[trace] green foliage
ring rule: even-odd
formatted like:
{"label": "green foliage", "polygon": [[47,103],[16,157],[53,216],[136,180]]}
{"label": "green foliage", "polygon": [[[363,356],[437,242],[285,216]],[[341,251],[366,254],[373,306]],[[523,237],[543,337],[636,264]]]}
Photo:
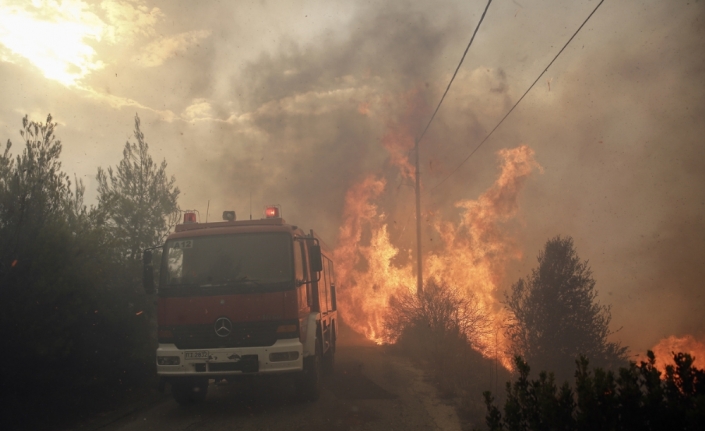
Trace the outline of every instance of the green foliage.
{"label": "green foliage", "polygon": [[566,383],[558,389],[552,374],[542,372],[537,380],[529,380],[529,365],[518,355],[515,362],[519,375],[515,382],[506,384],[507,397],[504,407],[504,416],[494,404],[494,399],[490,391],[483,393],[487,410],[486,423],[489,429],[514,431],[547,430],[583,431],[594,430],[644,430],[648,431],[675,430],[700,430],[705,422],[705,370],[693,368],[693,357],[683,353],[674,354],[674,365],[669,365],[664,376],[655,368],[655,358],[652,351],[648,351],[649,361],[638,364],[630,362],[628,366],[620,368],[617,376],[611,371],[605,371],[598,367],[590,371],[588,360],[583,357],[576,361],[575,382],[574,390]]}
{"label": "green foliage", "polygon": [[511,295],[506,295],[506,305],[515,318],[508,326],[506,333],[511,342],[515,354],[525,357],[529,362],[537,364],[542,368],[553,370],[562,381],[570,375],[570,369],[565,366],[582,355],[601,366],[609,368],[615,368],[626,361],[625,356],[627,348],[607,341],[611,316],[609,306],[602,306],[596,300],[595,282],[587,261],[581,261],[574,248],[572,237],[562,238],[558,236],[548,241],[538,256],[538,265],[526,279],[521,279],[513,285]]}
{"label": "green foliage", "polygon": [[[0,358],[0,370],[3,386],[0,402],[4,424],[14,429],[13,421],[22,420],[20,429],[38,428],[43,419],[53,428],[64,419],[75,419],[112,403],[123,395],[126,388],[145,384],[153,374],[153,348],[149,334],[148,310],[151,305],[135,284],[140,268],[134,265],[113,245],[122,240],[101,222],[101,213],[83,204],[83,184],[77,183],[73,188],[68,176],[60,169],[61,142],[54,137],[56,124],[49,115],[46,123],[34,122],[24,116],[20,133],[25,142],[16,158],[11,155],[12,144],[9,140],[0,158],[0,239],[0,338],[4,350]],[[39,404],[43,415],[36,415]]]}
{"label": "green foliage", "polygon": [[69,221],[75,222],[77,217],[83,215],[82,199],[83,193],[83,185],[78,183],[74,192],[71,191],[71,183],[67,175],[61,171],[61,164],[58,160],[61,150],[61,141],[55,140],[54,131],[56,125],[49,114],[46,123],[30,121],[26,115],[22,120],[22,128],[19,133],[25,141],[24,151],[13,160],[10,151],[12,144],[8,139],[4,153],[0,158],[0,229],[4,232],[15,234],[3,238],[12,238],[15,248],[18,241],[26,239],[23,235],[32,235],[32,231],[22,230],[23,226],[29,224],[43,225],[52,223],[56,217],[68,216]]}
{"label": "green foliage", "polygon": [[166,174],[166,163],[165,159],[158,167],[154,162],[148,152],[149,147],[140,128],[140,119],[136,114],[134,135],[136,143],[126,142],[122,158],[115,171],[110,167],[106,171],[98,167],[97,179],[99,184],[99,213],[116,240],[118,247],[126,258],[133,261],[140,261],[142,249],[162,243],[171,228],[177,222],[178,212],[177,199],[180,191],[175,185],[175,177],[168,178]]}

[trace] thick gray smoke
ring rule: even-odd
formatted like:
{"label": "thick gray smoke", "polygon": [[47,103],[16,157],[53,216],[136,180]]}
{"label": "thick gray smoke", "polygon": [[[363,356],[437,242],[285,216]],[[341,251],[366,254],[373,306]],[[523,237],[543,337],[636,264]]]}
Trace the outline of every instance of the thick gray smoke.
{"label": "thick gray smoke", "polygon": [[[500,5],[490,13],[438,117],[421,146],[425,210],[452,220],[459,212],[452,204],[459,199],[475,198],[491,184],[497,172],[496,150],[525,143],[532,147],[545,171],[531,179],[522,199],[520,222],[507,226],[518,238],[525,254],[505,277],[506,287],[528,272],[545,240],[557,234],[573,236],[580,256],[591,261],[602,302],[613,306],[613,328],[624,328],[614,336],[640,353],[666,335],[690,333],[703,338],[705,299],[701,293],[705,270],[704,172],[705,54],[700,45],[705,36],[703,3],[642,6],[640,2],[606,3],[493,138],[440,188],[432,188],[463,160],[523,92],[587,15],[594,1],[576,7],[553,10],[534,6]],[[222,208],[237,208],[240,219],[247,216],[251,191],[254,217],[258,217],[263,203],[280,203],[288,221],[319,230],[330,244],[335,242],[346,189],[369,174],[383,175],[389,183],[379,208],[388,215],[392,240],[404,250],[413,246],[413,190],[385,149],[385,138],[394,140],[400,154],[406,155],[438,100],[481,12],[479,4],[465,10],[451,2],[433,9],[402,2],[357,11],[343,32],[322,35],[312,42],[281,41],[275,51],[253,59],[231,81],[229,98],[207,107],[224,121],[193,124],[190,169],[178,179],[193,183],[184,200],[204,208],[208,193]],[[428,247],[433,247],[433,230],[426,228]],[[559,27],[547,23],[560,17],[566,21]],[[212,62],[223,48],[214,45]],[[239,114],[227,117],[235,105]]]}
{"label": "thick gray smoke", "polygon": [[[485,2],[442,2],[398,1],[369,4],[303,1],[276,3],[212,2],[195,8],[187,1],[149,3],[162,11],[150,37],[181,35],[160,46],[174,48],[160,67],[137,67],[155,59],[136,46],[95,46],[107,65],[86,78],[84,84],[103,96],[66,88],[24,70],[21,62],[0,63],[4,101],[0,124],[6,138],[14,138],[24,112],[40,121],[49,111],[60,121],[67,171],[82,170],[90,190],[96,165],[116,164],[137,110],[155,158],[165,157],[181,188],[181,207],[199,209],[203,221],[209,199],[211,221],[225,209],[235,209],[240,219],[249,217],[251,195],[253,217],[259,218],[264,204],[279,203],[286,221],[319,231],[330,245],[335,245],[347,189],[371,174],[386,178],[386,189],[378,204],[387,217],[392,241],[404,254],[414,245],[413,190],[403,162],[438,101],[483,10]],[[535,255],[549,237],[572,235],[581,258],[590,260],[602,302],[613,306],[613,328],[624,328],[614,336],[640,353],[665,336],[686,334],[705,339],[705,263],[705,49],[705,1],[607,1],[491,139],[441,186],[434,188],[465,158],[529,86],[598,2],[594,1],[518,1],[493,3],[451,91],[421,145],[424,218],[458,219],[455,201],[476,198],[491,185],[498,173],[496,151],[525,144],[531,147],[544,171],[531,176],[521,197],[519,218],[506,226],[525,252],[503,279],[505,289],[535,266]],[[424,230],[426,250],[439,241],[428,225]]]}
{"label": "thick gray smoke", "polygon": [[[366,11],[351,19],[351,33],[343,38],[327,38],[301,46],[291,41],[283,43],[277,55],[263,55],[245,67],[243,72],[233,79],[231,98],[236,101],[243,113],[209,127],[206,141],[198,144],[199,154],[206,154],[190,171],[199,173],[199,181],[204,181],[215,196],[227,196],[225,205],[236,205],[240,218],[248,216],[250,190],[252,194],[254,217],[260,217],[262,204],[280,203],[286,220],[319,230],[331,244],[336,240],[345,191],[353,184],[371,173],[393,177],[394,189],[403,183],[404,192],[411,190],[388,160],[388,154],[381,142],[389,127],[398,127],[416,134],[428,118],[427,97],[436,96],[425,83],[432,77],[440,75],[436,69],[456,23],[450,20],[439,22],[429,19],[427,11],[394,4],[372,11]],[[400,153],[406,157],[407,143],[399,143]]]}

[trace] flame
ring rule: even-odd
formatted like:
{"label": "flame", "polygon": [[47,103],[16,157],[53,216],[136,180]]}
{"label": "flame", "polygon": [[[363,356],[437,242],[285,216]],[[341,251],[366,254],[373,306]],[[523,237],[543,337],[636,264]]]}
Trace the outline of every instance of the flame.
{"label": "flame", "polygon": [[[384,340],[381,329],[383,324],[383,314],[390,296],[399,290],[414,285],[414,277],[410,267],[398,268],[392,264],[392,259],[398,254],[398,249],[391,244],[384,219],[384,215],[379,215],[377,206],[371,203],[385,190],[385,181],[374,176],[369,176],[361,182],[353,186],[346,194],[343,221],[334,255],[337,263],[336,270],[338,280],[345,280],[339,291],[339,301],[344,305],[340,307],[342,317],[354,330],[379,343],[390,340]],[[361,244],[363,232],[366,228],[372,232],[367,246]]]}
{"label": "flame", "polygon": [[[465,295],[473,295],[495,323],[495,331],[473,344],[487,357],[497,357],[505,367],[511,368],[511,361],[499,329],[507,317],[496,295],[507,262],[522,256],[520,250],[503,227],[504,223],[516,216],[518,208],[517,198],[524,182],[533,169],[540,168],[534,160],[534,152],[526,144],[516,148],[502,150],[498,153],[501,161],[501,173],[495,183],[476,200],[461,200],[454,205],[462,211],[458,222],[438,220],[435,211],[426,211],[429,221],[442,240],[440,250],[427,252],[423,259],[426,281],[433,279],[440,283],[453,286]],[[376,204],[385,189],[386,180],[370,175],[350,188],[346,194],[343,221],[334,255],[337,263],[340,309],[343,318],[349,326],[377,343],[395,342],[386,338],[383,331],[384,317],[391,297],[403,291],[415,291],[416,285],[415,271],[410,258],[405,265],[394,262],[400,251],[390,240],[385,214]],[[392,163],[399,167],[403,176],[409,175],[410,164],[394,163],[395,154],[391,151]],[[385,137],[406,135],[395,126]],[[385,142],[387,148],[408,148],[408,139],[392,147]]]}
{"label": "flame", "polygon": [[[673,365],[673,353],[689,353],[694,359],[694,366],[703,368],[703,361],[705,358],[705,342],[699,341],[689,334],[682,337],[670,336],[659,341],[651,350],[654,352],[656,361],[656,368],[663,373],[667,365]],[[640,360],[647,361],[646,357],[644,354]]]}

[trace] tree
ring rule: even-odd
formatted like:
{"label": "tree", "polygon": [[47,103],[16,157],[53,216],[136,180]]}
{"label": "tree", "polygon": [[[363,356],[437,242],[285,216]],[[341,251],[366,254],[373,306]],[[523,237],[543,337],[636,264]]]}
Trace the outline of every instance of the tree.
{"label": "tree", "polygon": [[164,159],[158,167],[153,161],[148,151],[149,147],[140,128],[140,119],[136,114],[134,135],[136,143],[126,142],[123,152],[123,157],[115,171],[109,166],[107,172],[100,167],[97,174],[99,198],[99,211],[118,242],[117,246],[122,250],[123,257],[129,261],[136,262],[141,258],[141,253],[144,248],[153,246],[162,242],[178,216],[178,209],[177,199],[180,192],[173,176],[168,178],[166,174],[167,163]]}
{"label": "tree", "polygon": [[552,370],[560,380],[568,378],[571,372],[570,365],[582,354],[598,366],[613,368],[625,362],[627,348],[606,340],[611,333],[609,327],[611,319],[610,307],[601,305],[596,300],[595,281],[587,261],[581,261],[576,252],[571,237],[562,238],[558,236],[547,241],[544,250],[538,254],[538,265],[526,279],[521,279],[512,286],[511,296],[505,295],[506,306],[515,317],[506,330],[515,354],[522,356],[542,369]]}
{"label": "tree", "polygon": [[66,211],[82,207],[83,186],[80,182],[76,184],[76,193],[71,192],[71,182],[66,174],[61,171],[61,164],[58,160],[62,149],[61,140],[55,140],[54,130],[57,124],[52,122],[52,118],[49,114],[45,123],[30,121],[26,115],[22,120],[22,129],[19,133],[25,141],[24,151],[13,160],[10,153],[12,142],[8,139],[4,153],[0,157],[0,218],[6,226],[11,225],[16,228],[25,223],[32,221],[42,223]]}
{"label": "tree", "polygon": [[516,382],[506,382],[506,398],[502,414],[489,390],[483,393],[487,409],[486,424],[490,430],[526,431],[561,430],[570,431],[599,430],[649,430],[653,431],[682,430],[701,430],[705,421],[705,370],[696,368],[693,357],[685,353],[673,353],[674,364],[666,366],[666,372],[662,374],[655,366],[655,357],[652,351],[647,351],[648,362],[642,361],[638,364],[632,362],[615,372],[589,367],[589,361],[583,357],[575,361],[574,386],[566,382],[559,388],[556,384],[552,373],[541,372],[536,380],[529,380],[529,365],[520,357],[514,358],[518,376]]}
{"label": "tree", "polygon": [[61,169],[59,158],[62,149],[61,140],[55,140],[54,130],[57,124],[52,122],[52,118],[49,114],[45,123],[30,121],[26,115],[22,120],[22,128],[19,133],[25,141],[24,151],[14,159],[11,154],[12,142],[8,139],[4,153],[0,156],[0,235],[3,239],[0,249],[0,280],[7,280],[27,245],[36,242],[37,235],[44,229],[67,222],[71,229],[78,230],[78,219],[86,216],[86,210],[83,201],[84,188],[82,182],[76,182],[73,192],[68,176]]}
{"label": "tree", "polygon": [[[137,295],[127,289],[107,289],[108,284],[126,286],[129,281],[119,256],[104,244],[114,242],[107,229],[98,225],[93,208],[87,210],[83,203],[83,185],[78,181],[73,188],[68,175],[61,170],[61,141],[55,138],[56,124],[49,115],[45,123],[31,121],[25,115],[20,133],[25,143],[16,156],[11,155],[12,144],[9,140],[0,157],[0,308],[0,338],[6,351],[14,353],[0,356],[0,378],[4,389],[0,395],[0,416],[8,429],[37,429],[38,422],[46,421],[51,429],[57,428],[56,419],[75,417],[109,402],[119,389],[145,381],[153,364],[153,351],[149,346],[147,322]],[[35,414],[38,403],[44,406],[42,415]]]}

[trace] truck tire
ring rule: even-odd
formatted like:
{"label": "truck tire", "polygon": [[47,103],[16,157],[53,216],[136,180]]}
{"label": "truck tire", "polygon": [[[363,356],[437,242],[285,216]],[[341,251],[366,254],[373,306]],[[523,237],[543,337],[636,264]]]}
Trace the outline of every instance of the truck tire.
{"label": "truck tire", "polygon": [[321,348],[320,347],[320,343],[317,339],[314,355],[304,358],[304,362],[303,371],[297,383],[297,391],[301,398],[306,401],[315,401],[320,397],[322,375],[323,371]]}
{"label": "truck tire", "polygon": [[204,401],[207,395],[208,387],[208,380],[202,379],[194,380],[176,381],[171,384],[171,391],[174,398],[180,406],[186,406],[198,403]]}

